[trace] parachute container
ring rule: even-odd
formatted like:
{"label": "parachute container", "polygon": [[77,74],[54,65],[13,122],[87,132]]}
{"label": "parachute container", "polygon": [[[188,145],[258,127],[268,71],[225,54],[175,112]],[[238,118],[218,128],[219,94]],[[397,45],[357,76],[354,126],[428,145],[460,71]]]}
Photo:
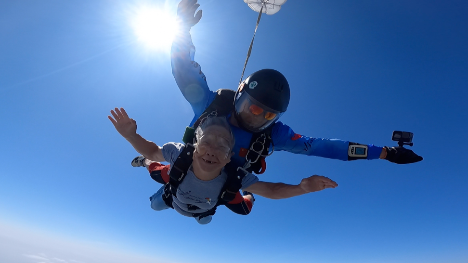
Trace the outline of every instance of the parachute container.
{"label": "parachute container", "polygon": [[[288,0],[244,0],[245,4],[246,2],[250,8],[256,12],[260,12],[261,9],[263,14],[264,13],[268,15],[272,15],[276,13],[281,9],[281,5],[282,5]],[[263,10],[262,8],[263,5]]]}

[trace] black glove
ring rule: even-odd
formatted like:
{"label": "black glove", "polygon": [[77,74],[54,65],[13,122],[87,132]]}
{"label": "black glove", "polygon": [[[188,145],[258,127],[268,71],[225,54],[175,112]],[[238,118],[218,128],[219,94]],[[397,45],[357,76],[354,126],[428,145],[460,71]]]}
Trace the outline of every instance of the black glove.
{"label": "black glove", "polygon": [[202,12],[200,9],[195,15],[195,12],[200,5],[197,2],[197,0],[183,0],[179,3],[178,7],[177,14],[182,26],[189,29],[193,26],[199,22],[202,16]]}
{"label": "black glove", "polygon": [[399,164],[405,164],[418,162],[424,159],[420,156],[416,154],[411,150],[401,147],[394,147],[388,148],[390,147],[385,147],[387,152],[387,155],[385,159],[391,162]]}

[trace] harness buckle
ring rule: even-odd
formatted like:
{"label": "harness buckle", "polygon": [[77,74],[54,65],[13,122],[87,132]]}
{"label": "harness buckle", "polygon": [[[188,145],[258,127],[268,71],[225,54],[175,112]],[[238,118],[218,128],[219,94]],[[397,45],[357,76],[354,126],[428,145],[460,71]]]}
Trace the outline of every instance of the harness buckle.
{"label": "harness buckle", "polygon": [[[240,170],[245,173],[245,175],[249,174],[249,172],[245,169],[247,168],[241,167],[239,166],[237,169],[238,172]],[[238,175],[238,179],[241,179],[239,177]]]}
{"label": "harness buckle", "polygon": [[[266,140],[265,134],[262,134],[261,136],[257,138],[257,140],[253,143],[251,145],[247,153],[246,154],[245,158],[247,162],[244,168],[249,168],[251,163],[256,163],[262,155],[263,152],[265,148],[265,144]],[[250,159],[248,155],[252,152],[256,154],[254,160]]]}

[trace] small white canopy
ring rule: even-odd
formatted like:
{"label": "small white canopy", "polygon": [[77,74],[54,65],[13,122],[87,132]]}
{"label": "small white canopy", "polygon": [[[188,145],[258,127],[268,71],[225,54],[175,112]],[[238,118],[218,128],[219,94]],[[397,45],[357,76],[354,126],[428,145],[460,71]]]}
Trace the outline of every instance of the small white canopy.
{"label": "small white canopy", "polygon": [[246,2],[250,8],[256,12],[260,12],[262,5],[264,6],[262,10],[262,13],[264,13],[268,15],[272,15],[276,13],[281,9],[281,5],[282,5],[288,0],[244,0],[245,4]]}

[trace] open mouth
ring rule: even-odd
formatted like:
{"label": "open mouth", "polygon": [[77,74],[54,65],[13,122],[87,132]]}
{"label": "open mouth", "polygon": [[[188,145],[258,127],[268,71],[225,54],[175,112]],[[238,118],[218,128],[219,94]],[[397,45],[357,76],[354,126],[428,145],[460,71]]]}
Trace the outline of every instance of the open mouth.
{"label": "open mouth", "polygon": [[210,164],[214,164],[217,162],[207,160],[203,158],[201,159],[206,163]]}

